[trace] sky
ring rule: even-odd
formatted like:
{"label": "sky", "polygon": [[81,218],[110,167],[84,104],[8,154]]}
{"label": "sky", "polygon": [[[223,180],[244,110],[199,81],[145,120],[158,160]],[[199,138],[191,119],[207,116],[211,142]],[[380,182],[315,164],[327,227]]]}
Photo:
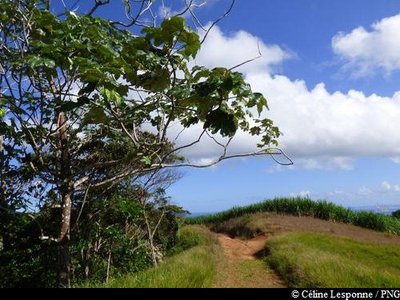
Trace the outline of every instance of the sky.
{"label": "sky", "polygon": [[[262,92],[268,98],[270,110],[264,115],[274,120],[283,134],[279,141],[279,145],[295,163],[292,167],[280,166],[269,157],[240,159],[227,161],[208,169],[181,169],[184,176],[167,191],[174,202],[193,212],[213,212],[281,196],[308,196],[316,200],[324,199],[348,207],[371,206],[385,208],[391,205],[400,205],[400,132],[397,125],[400,118],[400,1],[342,0],[329,1],[309,0],[238,0],[229,16],[222,20],[210,33],[195,63],[211,67],[220,66],[231,67],[257,56],[260,47],[262,57],[240,68],[254,91]],[[218,17],[230,3],[224,0],[212,0],[196,12],[204,23]],[[215,157],[215,149],[205,142],[195,151],[185,153],[190,158],[200,160]],[[233,145],[233,151],[252,149],[256,141],[239,133]]]}
{"label": "sky", "polygon": [[[268,100],[270,109],[262,115],[272,119],[283,134],[279,139],[279,146],[294,162],[293,166],[280,166],[269,156],[225,161],[213,167],[204,169],[180,169],[183,177],[168,189],[172,202],[194,212],[214,212],[281,196],[307,196],[317,200],[326,200],[349,207],[372,206],[383,210],[392,205],[400,206],[400,132],[397,125],[400,119],[400,3],[396,0],[338,0],[332,1],[310,0],[238,0],[230,14],[215,26],[208,36],[193,64],[204,65],[211,68],[221,66],[230,68],[255,57],[261,52],[261,57],[236,69],[242,72],[254,91],[262,92]],[[230,6],[231,0],[193,0],[198,4],[206,3],[195,11],[205,28]],[[206,162],[218,156],[218,150],[206,140],[182,154],[193,162]],[[239,132],[231,144],[231,153],[240,153],[254,150],[258,140]],[[157,16],[172,15],[184,3],[180,0],[159,0],[165,5],[156,12]],[[117,12],[122,9],[99,9],[98,15],[105,17],[120,17]],[[196,127],[183,134],[181,143],[187,143],[201,129]],[[190,15],[186,14],[188,24],[193,24]],[[203,30],[194,27],[203,36]],[[80,2],[84,6],[90,2]]]}

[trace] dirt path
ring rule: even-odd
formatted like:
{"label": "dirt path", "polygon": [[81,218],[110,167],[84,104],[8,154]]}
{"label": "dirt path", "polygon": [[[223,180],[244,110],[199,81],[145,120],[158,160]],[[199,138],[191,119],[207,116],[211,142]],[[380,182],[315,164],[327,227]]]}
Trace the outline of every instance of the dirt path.
{"label": "dirt path", "polygon": [[[253,214],[250,220],[245,216],[221,223],[217,231],[229,234],[220,233],[216,234],[223,249],[224,260],[219,263],[216,287],[285,287],[285,284],[279,277],[263,260],[257,258],[262,256],[268,238],[278,235],[293,232],[313,232],[326,234],[353,239],[361,242],[400,245],[400,237],[395,235],[371,230],[348,224],[338,223],[317,219],[310,217],[301,217],[282,215],[278,215],[267,213]],[[232,236],[240,235],[241,232],[253,232],[257,234],[263,233],[250,240],[242,240],[238,238],[231,238],[228,234]]]}
{"label": "dirt path", "polygon": [[218,234],[218,239],[223,249],[226,261],[220,263],[219,269],[220,269],[218,273],[220,277],[217,281],[217,287],[229,287],[227,288],[239,287],[260,288],[285,287],[284,283],[268,266],[263,260],[257,259],[257,256],[264,251],[267,237],[262,235],[250,240],[233,239],[224,234]]}

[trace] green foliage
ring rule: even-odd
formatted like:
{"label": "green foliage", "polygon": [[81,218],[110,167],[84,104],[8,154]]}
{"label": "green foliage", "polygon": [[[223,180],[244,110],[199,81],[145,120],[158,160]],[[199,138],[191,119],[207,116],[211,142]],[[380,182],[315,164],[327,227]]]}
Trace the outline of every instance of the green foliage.
{"label": "green foliage", "polygon": [[198,288],[211,287],[213,283],[216,273],[216,266],[219,259],[220,261],[221,248],[213,234],[207,228],[196,226],[190,226],[182,228],[180,235],[182,240],[193,242],[193,245],[198,242],[196,246],[174,256],[168,258],[158,266],[149,270],[112,279],[109,284],[101,285],[88,285],[92,287],[133,288]]}
{"label": "green foliage", "polygon": [[306,198],[278,198],[273,200],[269,200],[262,202],[242,207],[235,207],[229,210],[220,213],[192,218],[187,218],[186,221],[189,224],[202,224],[223,222],[224,221],[251,213],[264,212],[271,212],[295,215],[300,216],[309,216],[325,220],[329,220],[347,223],[370,229],[387,232],[394,234],[400,235],[400,221],[394,217],[370,212],[356,212],[338,205],[325,201],[316,201]]}
{"label": "green foliage", "polygon": [[394,217],[398,219],[400,219],[400,210],[397,210],[393,212],[392,215]]}
{"label": "green foliage", "polygon": [[[59,241],[67,239],[66,230],[71,234],[70,253],[71,274],[74,282],[82,280],[104,280],[108,269],[113,275],[142,270],[149,266],[149,253],[167,253],[176,243],[177,222],[176,218],[179,208],[167,204],[165,194],[152,192],[138,193],[141,180],[151,177],[166,165],[176,165],[183,159],[177,156],[175,147],[168,139],[168,131],[172,124],[180,124],[187,128],[199,123],[208,131],[231,137],[240,129],[252,135],[261,135],[260,147],[264,149],[276,144],[280,133],[271,120],[260,116],[267,107],[267,100],[259,93],[254,93],[241,74],[225,68],[208,69],[201,66],[190,67],[201,46],[199,36],[185,24],[185,19],[177,16],[163,21],[159,26],[142,28],[144,15],[130,25],[140,26],[141,31],[122,26],[120,20],[107,20],[78,8],[72,12],[65,9],[58,11],[54,2],[39,0],[14,1],[0,0],[0,134],[2,141],[1,177],[0,188],[7,191],[0,194],[0,204],[15,213],[20,210],[24,220],[30,210],[39,216],[38,223],[44,230],[33,232],[28,244],[21,248],[32,254],[32,262],[15,249],[1,252],[9,258],[4,267],[4,281],[16,286],[23,285],[23,278],[34,278],[37,270],[50,279],[46,281],[38,275],[31,285],[43,286],[55,284],[55,279],[47,274],[56,270],[56,266],[47,267],[47,262],[55,263],[56,255],[53,251]],[[22,236],[24,225],[18,222],[13,229],[7,228],[8,218],[0,218],[0,237],[9,235]],[[109,194],[119,183],[135,187],[135,192],[127,196],[121,192]],[[60,247],[60,264],[68,274],[68,247]],[[21,273],[15,274],[6,270],[17,263],[13,257],[21,261]],[[36,240],[43,234],[55,243],[49,248]],[[48,248],[49,259],[45,260],[37,256]],[[94,9],[109,2],[96,2]],[[182,250],[189,245],[189,241],[181,243]],[[142,12],[152,11],[142,5]],[[125,9],[129,10],[129,3],[124,1]],[[258,112],[258,118],[253,117],[253,110]],[[157,228],[152,235],[150,227]],[[147,240],[154,239],[155,246]]]}
{"label": "green foliage", "polygon": [[174,16],[168,19],[164,20],[159,28],[149,27],[143,29],[146,39],[153,42],[156,47],[163,46],[163,52],[168,53],[172,50],[176,42],[182,43],[179,53],[183,55],[184,58],[188,59],[190,56],[195,57],[200,48],[200,41],[198,35],[194,32],[188,29],[183,18]]}
{"label": "green foliage", "polygon": [[400,252],[398,246],[390,245],[372,244],[357,242],[349,239],[320,234],[306,233],[294,233],[275,237],[268,241],[269,255],[266,259],[292,287],[303,288],[380,288],[390,288],[400,286]]}
{"label": "green foliage", "polygon": [[[163,191],[157,191],[156,198],[145,207],[138,201],[138,193],[134,188],[129,186],[119,185],[109,192],[105,200],[103,195],[96,194],[89,198],[92,207],[83,207],[79,226],[74,232],[72,243],[72,251],[75,283],[85,280],[91,282],[104,282],[107,274],[107,265],[110,258],[110,274],[115,277],[123,274],[139,272],[152,266],[147,230],[143,216],[145,212],[152,228],[160,221],[159,229],[155,234],[154,242],[164,255],[176,244],[176,236],[178,229],[176,214],[182,212],[179,208],[168,204]],[[165,215],[160,219],[163,209]]]}
{"label": "green foliage", "polygon": [[[76,102],[66,99],[62,106],[89,111],[91,124],[106,124],[108,120],[98,107],[106,107],[111,104],[124,109],[123,118],[133,117],[133,113],[138,116],[159,125],[160,121],[152,116],[152,112],[157,111],[161,106],[170,117],[187,126],[193,125],[184,121],[195,116],[204,123],[204,127],[214,132],[219,132],[224,136],[233,136],[239,127],[245,131],[249,131],[249,124],[246,117],[252,117],[252,113],[248,109],[255,107],[259,114],[267,107],[267,102],[261,93],[253,93],[241,74],[224,68],[207,69],[203,67],[194,67],[190,72],[186,64],[195,57],[200,48],[200,41],[198,35],[186,26],[184,19],[180,17],[172,17],[163,21],[160,27],[147,27],[142,30],[143,36],[134,36],[128,31],[123,31],[114,27],[106,20],[73,13],[67,14],[66,19],[59,19],[52,12],[31,6],[28,12],[32,14],[29,51],[21,57],[17,53],[3,52],[5,65],[10,65],[10,72],[21,72],[25,75],[33,75],[45,81],[57,75],[61,70],[71,76],[71,82],[80,82],[83,86],[79,93],[80,97],[87,97],[93,101]],[[276,142],[279,132],[268,119],[255,119],[259,123],[250,132],[263,135],[262,148]],[[128,90],[133,87],[146,90],[149,94],[150,105],[135,107],[125,105],[134,102],[128,96]],[[15,6],[5,6],[2,24],[15,23],[10,17],[15,14]],[[174,76],[179,69],[185,73],[184,80]],[[43,92],[51,92],[52,87],[47,83],[42,86]],[[176,109],[175,102],[179,102],[180,109]],[[228,101],[233,94],[235,101]],[[16,100],[6,98],[7,102]],[[97,111],[93,113],[93,104]],[[116,80],[122,77],[125,81]]]}
{"label": "green foliage", "polygon": [[181,252],[200,245],[204,245],[211,242],[206,238],[209,238],[209,234],[205,234],[205,230],[201,227],[192,226],[188,225],[190,226],[185,226],[178,231],[177,239],[176,243],[173,248],[170,249],[168,253],[170,255],[175,255]]}
{"label": "green foliage", "polygon": [[39,287],[52,287],[56,286],[57,279],[56,275],[57,267],[57,244],[47,241],[39,240],[40,232],[39,222],[44,222],[46,230],[50,230],[55,220],[49,211],[40,215],[34,216],[34,219],[24,214],[14,214],[7,219],[8,223],[6,228],[2,228],[1,232],[2,241],[0,251],[0,287],[4,288]]}

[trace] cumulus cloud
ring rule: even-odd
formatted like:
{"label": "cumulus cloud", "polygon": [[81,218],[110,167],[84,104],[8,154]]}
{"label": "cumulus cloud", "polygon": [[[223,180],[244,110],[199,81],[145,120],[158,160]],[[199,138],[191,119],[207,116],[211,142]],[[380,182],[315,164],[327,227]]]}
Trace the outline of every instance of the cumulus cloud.
{"label": "cumulus cloud", "polygon": [[229,35],[224,34],[219,27],[214,27],[209,33],[196,59],[196,63],[203,64],[208,67],[213,67],[217,66],[229,68],[233,67],[259,56],[261,52],[261,57],[236,69],[245,73],[259,71],[265,71],[269,72],[275,67],[280,65],[283,61],[292,58],[294,54],[277,45],[267,45],[255,36],[245,31],[239,31]]}
{"label": "cumulus cloud", "polygon": [[352,72],[353,75],[357,77],[373,74],[377,70],[381,70],[387,75],[396,70],[400,69],[400,14],[394,16],[385,18],[373,24],[370,31],[362,27],[356,28],[349,33],[340,32],[333,37],[332,42],[333,51],[346,62],[344,68]]}
{"label": "cumulus cloud", "polygon": [[[294,80],[282,75],[274,75],[273,67],[282,64],[291,55],[277,45],[270,45],[260,42],[260,46],[264,57],[240,68],[255,91],[261,92],[268,98],[270,111],[265,112],[264,116],[271,118],[284,134],[279,140],[280,146],[296,162],[293,168],[314,169],[335,169],[352,170],[355,158],[362,156],[375,156],[391,158],[395,161],[400,161],[400,131],[396,128],[400,116],[400,91],[389,97],[385,97],[374,94],[366,95],[362,91],[352,90],[345,92],[328,92],[323,82],[309,88],[304,80]],[[209,67],[220,66],[230,67],[254,56],[257,52],[257,37],[243,31],[226,36],[219,28],[215,28],[209,36],[195,63]],[[206,140],[183,154],[190,158],[200,159],[218,157],[221,149],[210,140]],[[231,144],[231,151],[236,153],[256,150],[257,138],[239,132]],[[201,132],[201,127],[195,127],[180,137],[181,143],[186,142]]]}
{"label": "cumulus cloud", "polygon": [[400,156],[396,157],[391,157],[391,159],[394,163],[399,164],[400,164]]}
{"label": "cumulus cloud", "polygon": [[383,183],[382,181],[381,187],[383,190],[384,191],[400,192],[400,185],[396,184],[392,184],[386,181],[384,181]]}
{"label": "cumulus cloud", "polygon": [[361,187],[358,192],[358,195],[364,196],[368,196],[372,194],[373,192],[372,190],[366,187]]}
{"label": "cumulus cloud", "polygon": [[347,93],[337,92],[329,93],[322,82],[311,89],[308,89],[305,82],[300,80],[293,81],[284,76],[276,76],[265,74],[249,74],[247,78],[254,89],[263,92],[269,99],[271,111],[266,114],[272,118],[284,134],[280,140],[281,146],[286,149],[288,153],[296,156],[308,158],[320,156],[324,158],[328,157],[336,159],[337,163],[349,169],[349,158],[360,156],[395,156],[400,154],[400,133],[396,128],[397,121],[400,116],[400,93],[396,93],[391,97],[382,97],[374,94],[368,96],[359,91],[352,90]]}
{"label": "cumulus cloud", "polygon": [[300,155],[291,152],[290,156],[295,161],[294,165],[289,166],[285,166],[277,164],[273,165],[273,167],[267,170],[268,173],[272,173],[289,170],[335,170],[339,169],[348,171],[353,169],[354,165],[354,159],[349,157],[332,156],[324,155],[319,155],[305,158]]}

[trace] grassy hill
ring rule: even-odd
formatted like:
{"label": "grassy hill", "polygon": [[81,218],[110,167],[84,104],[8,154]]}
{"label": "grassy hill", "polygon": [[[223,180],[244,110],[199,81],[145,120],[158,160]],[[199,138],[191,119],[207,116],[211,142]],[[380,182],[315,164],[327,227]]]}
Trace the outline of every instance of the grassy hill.
{"label": "grassy hill", "polygon": [[114,287],[305,287],[400,287],[400,220],[390,216],[367,212],[355,212],[328,202],[315,202],[309,199],[297,198],[281,198],[243,207],[236,207],[218,214],[186,219],[180,230],[179,241],[173,255],[158,266],[146,271],[112,279],[108,284],[99,286]]}
{"label": "grassy hill", "polygon": [[298,216],[309,216],[324,220],[333,221],[352,224],[357,226],[390,233],[400,235],[400,220],[391,216],[364,211],[356,212],[338,205],[325,201],[316,201],[306,198],[277,198],[272,200],[267,200],[263,202],[241,207],[235,207],[229,210],[219,213],[191,218],[186,219],[187,224],[207,224],[218,223],[247,214],[263,212],[271,212],[283,214],[288,214]]}
{"label": "grassy hill", "polygon": [[367,243],[330,235],[311,233],[293,233],[272,238],[268,243],[269,255],[265,258],[270,264],[286,281],[292,287],[320,287],[324,288],[333,287],[341,287],[364,288],[370,287],[381,288],[394,288],[400,286],[400,247],[392,245],[383,245],[371,242]]}

